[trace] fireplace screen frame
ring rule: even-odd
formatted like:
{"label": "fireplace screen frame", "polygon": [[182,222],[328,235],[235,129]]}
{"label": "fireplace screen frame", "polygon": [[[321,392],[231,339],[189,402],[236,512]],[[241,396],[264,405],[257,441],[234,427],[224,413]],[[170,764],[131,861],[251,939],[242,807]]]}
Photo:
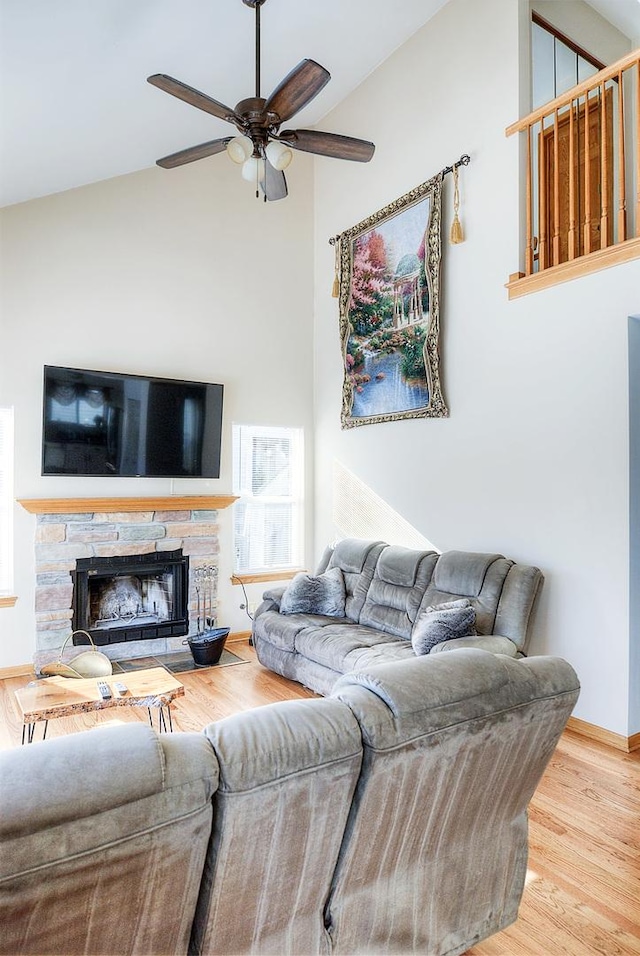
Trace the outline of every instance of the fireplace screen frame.
{"label": "fireplace screen frame", "polygon": [[[172,551],[160,551],[136,555],[118,555],[109,557],[77,558],[75,571],[71,572],[73,584],[72,621],[73,631],[83,630],[89,633],[95,644],[101,646],[134,641],[183,636],[189,633],[189,557],[180,549]],[[130,623],[123,618],[124,624],[108,627],[91,627],[90,589],[97,581],[115,579],[119,577],[157,576],[170,572],[173,577],[173,603],[171,619],[145,624]],[[80,635],[74,639],[74,644],[81,644],[85,639]]]}

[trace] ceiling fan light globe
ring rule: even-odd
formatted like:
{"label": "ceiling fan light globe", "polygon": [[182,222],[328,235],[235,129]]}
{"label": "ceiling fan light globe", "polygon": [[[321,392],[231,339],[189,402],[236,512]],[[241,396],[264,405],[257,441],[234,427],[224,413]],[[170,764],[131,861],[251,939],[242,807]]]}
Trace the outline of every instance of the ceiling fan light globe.
{"label": "ceiling fan light globe", "polygon": [[253,145],[251,139],[246,136],[242,135],[234,138],[228,143],[226,148],[229,156],[233,162],[239,165],[245,163],[251,156],[253,152]]}
{"label": "ceiling fan light globe", "polygon": [[263,182],[265,177],[265,161],[261,158],[251,157],[242,164],[242,178],[247,181],[252,183]]}
{"label": "ceiling fan light globe", "polygon": [[289,147],[282,143],[274,140],[268,143],[265,150],[266,156],[270,163],[276,170],[281,171],[285,170],[290,164],[293,158],[293,152]]}

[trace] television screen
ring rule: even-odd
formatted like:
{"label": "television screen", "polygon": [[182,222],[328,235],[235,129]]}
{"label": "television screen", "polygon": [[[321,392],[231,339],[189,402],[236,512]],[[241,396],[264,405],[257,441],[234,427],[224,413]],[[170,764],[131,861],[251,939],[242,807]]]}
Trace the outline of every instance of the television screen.
{"label": "television screen", "polygon": [[209,384],[135,375],[44,366],[42,475],[55,475],[219,478],[220,468],[223,389],[222,384]]}

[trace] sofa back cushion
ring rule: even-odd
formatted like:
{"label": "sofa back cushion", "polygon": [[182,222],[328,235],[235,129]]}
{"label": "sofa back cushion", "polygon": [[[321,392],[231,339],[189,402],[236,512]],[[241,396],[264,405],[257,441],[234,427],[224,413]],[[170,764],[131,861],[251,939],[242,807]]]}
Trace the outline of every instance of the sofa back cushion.
{"label": "sofa back cushion", "polygon": [[330,554],[324,553],[319,566],[318,574],[336,567],[342,571],[345,587],[345,616],[354,622],[358,623],[377,562],[381,553],[389,547],[385,542],[346,538],[339,541],[332,550]]}
{"label": "sofa back cushion", "polygon": [[562,660],[542,657],[514,661],[474,648],[376,666],[340,677],[331,694],[350,706],[361,727],[364,745],[363,767],[327,907],[327,925],[335,953],[460,953],[515,920],[524,884],[527,855],[527,806],[578,696],[578,681],[571,667]]}
{"label": "sofa back cushion", "polygon": [[350,708],[335,699],[284,701],[238,714],[207,726],[205,730],[220,764],[220,785],[214,800],[213,835],[206,862],[190,951],[195,954],[292,953],[329,953],[329,948],[323,920],[323,908],[330,886],[361,765],[362,749],[360,730]]}
{"label": "sofa back cushion", "polygon": [[359,623],[370,626],[390,634],[410,640],[412,628],[426,588],[431,579],[438,556],[436,552],[415,550],[397,546],[387,546],[380,555],[360,615]]}
{"label": "sofa back cushion", "polygon": [[210,744],[199,734],[157,735],[150,727],[140,723],[101,728],[37,743],[0,754],[0,896],[0,953],[90,953],[186,953],[212,822],[212,795],[217,785],[218,769]]}
{"label": "sofa back cushion", "polygon": [[432,578],[425,591],[422,603],[422,608],[439,604],[464,597],[470,599],[476,611],[475,627],[479,635],[497,634],[507,637],[515,643],[519,651],[526,650],[527,632],[530,615],[543,578],[539,569],[517,564],[499,554],[455,551],[448,551],[439,556]]}

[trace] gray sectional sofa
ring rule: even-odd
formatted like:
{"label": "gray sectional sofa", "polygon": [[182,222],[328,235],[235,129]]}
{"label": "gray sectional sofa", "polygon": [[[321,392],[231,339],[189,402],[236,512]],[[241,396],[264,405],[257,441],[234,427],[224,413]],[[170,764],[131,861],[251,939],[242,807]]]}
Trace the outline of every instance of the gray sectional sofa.
{"label": "gray sectional sofa", "polygon": [[446,640],[434,646],[431,654],[470,646],[517,658],[526,654],[529,622],[544,577],[538,568],[514,563],[501,555],[455,551],[443,553],[414,550],[377,541],[344,538],[325,552],[311,584],[340,575],[344,588],[343,608],[322,614],[307,600],[303,612],[285,613],[292,584],[267,591],[257,611],[251,633],[259,661],[271,670],[299,682],[321,694],[328,694],[341,674],[384,662],[417,659],[412,640],[432,608],[465,598],[474,611],[476,635]]}
{"label": "gray sectional sofa", "polygon": [[424,954],[454,956],[515,920],[524,884],[527,856],[527,806],[579,694],[577,677],[566,662],[553,658],[511,659],[472,647],[364,668],[338,679],[329,698],[278,702],[209,725],[203,732],[159,736],[143,723],[106,727],[16,748],[0,754],[0,951],[4,956],[98,954],[272,954],[296,956],[322,954]]}

